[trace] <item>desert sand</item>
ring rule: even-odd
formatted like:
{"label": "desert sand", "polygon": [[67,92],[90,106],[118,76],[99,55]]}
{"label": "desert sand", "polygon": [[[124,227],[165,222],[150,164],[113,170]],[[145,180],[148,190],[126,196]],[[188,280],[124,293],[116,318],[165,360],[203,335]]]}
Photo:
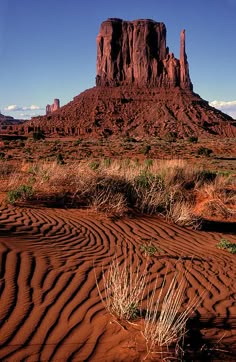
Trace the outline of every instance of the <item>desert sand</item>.
{"label": "desert sand", "polygon": [[[115,255],[122,264],[129,254],[132,263],[148,264],[149,274],[149,282],[151,289],[157,277],[161,280],[167,271],[170,279],[177,265],[184,270],[188,269],[187,277],[186,299],[205,290],[203,301],[193,314],[190,329],[193,336],[186,351],[186,358],[194,355],[194,360],[235,360],[236,340],[236,281],[236,270],[235,255],[215,247],[222,237],[232,242],[236,242],[236,234],[211,231],[196,231],[171,224],[157,216],[151,216],[115,218],[85,210],[72,210],[35,207],[15,207],[2,204],[0,218],[0,361],[142,361],[147,355],[145,341],[140,332],[142,321],[138,320],[131,324],[123,321],[119,321],[107,311],[99,296],[95,281],[97,277],[102,293],[102,268],[106,269]],[[144,240],[151,240],[158,251],[147,259],[141,248]],[[146,360],[161,360],[157,354],[150,354]]]}

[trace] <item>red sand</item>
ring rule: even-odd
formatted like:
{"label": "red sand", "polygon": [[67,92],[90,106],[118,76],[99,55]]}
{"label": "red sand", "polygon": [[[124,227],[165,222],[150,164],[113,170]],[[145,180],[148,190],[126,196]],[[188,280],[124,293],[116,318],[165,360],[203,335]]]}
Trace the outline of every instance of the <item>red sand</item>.
{"label": "red sand", "polygon": [[[162,278],[166,270],[170,270],[170,278],[174,271],[177,259],[181,257],[180,267],[189,270],[187,275],[188,285],[185,296],[192,296],[204,289],[209,290],[198,310],[198,329],[203,336],[197,351],[210,340],[217,348],[217,341],[221,340],[225,349],[236,350],[236,330],[236,269],[235,256],[226,251],[217,249],[216,245],[223,236],[232,242],[236,242],[236,235],[212,232],[195,231],[172,225],[156,217],[113,219],[86,211],[36,208],[17,208],[1,206],[0,221],[0,361],[142,361],[146,354],[145,343],[140,332],[140,320],[136,326],[124,322],[119,324],[116,319],[107,312],[99,297],[95,282],[94,267],[100,284],[101,280],[101,265],[108,266],[113,256],[117,255],[119,261],[123,263],[128,253],[132,255],[132,262],[145,262],[146,258],[140,249],[144,239],[152,240],[152,244],[160,248],[164,251],[149,258],[150,282],[153,286],[156,276]],[[227,354],[224,360],[235,360]],[[155,356],[154,361],[160,360]]]}

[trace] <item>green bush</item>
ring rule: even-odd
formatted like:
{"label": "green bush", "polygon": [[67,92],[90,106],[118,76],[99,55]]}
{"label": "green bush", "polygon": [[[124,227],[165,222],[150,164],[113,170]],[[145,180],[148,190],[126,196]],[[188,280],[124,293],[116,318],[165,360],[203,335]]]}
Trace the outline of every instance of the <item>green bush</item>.
{"label": "green bush", "polygon": [[216,244],[217,248],[221,249],[226,250],[233,254],[236,254],[236,244],[232,243],[231,243],[226,239],[224,238],[223,237],[217,245]]}
{"label": "green bush", "polygon": [[26,185],[20,185],[17,189],[9,191],[7,194],[7,199],[10,204],[16,204],[14,203],[18,200],[25,200],[30,199],[33,195],[33,191],[32,186]]}
{"label": "green bush", "polygon": [[92,161],[89,165],[91,169],[95,171],[99,168],[100,164],[100,162],[98,161]]}

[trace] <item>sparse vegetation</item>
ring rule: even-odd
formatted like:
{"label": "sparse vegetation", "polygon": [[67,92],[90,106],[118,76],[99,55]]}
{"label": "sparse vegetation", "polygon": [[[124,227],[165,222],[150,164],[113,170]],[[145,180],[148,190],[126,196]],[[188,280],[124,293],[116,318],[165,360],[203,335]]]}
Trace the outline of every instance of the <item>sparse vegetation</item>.
{"label": "sparse vegetation", "polygon": [[7,194],[7,199],[10,204],[15,204],[16,201],[23,200],[27,200],[31,198],[33,194],[33,191],[32,186],[28,185],[20,185],[19,187],[14,190],[9,191]]}
{"label": "sparse vegetation", "polygon": [[142,243],[140,247],[141,252],[144,253],[145,256],[151,256],[155,255],[156,252],[162,252],[163,250],[161,248],[157,247],[152,243],[152,239],[142,239]]}
{"label": "sparse vegetation", "polygon": [[100,287],[96,275],[96,282],[98,291],[101,299],[109,313],[121,320],[130,320],[144,316],[144,323],[142,333],[146,341],[148,355],[163,347],[167,348],[172,345],[177,346],[183,338],[186,332],[186,324],[190,316],[200,303],[203,295],[197,295],[188,301],[186,306],[183,309],[183,304],[185,297],[185,291],[187,283],[186,272],[175,272],[171,282],[167,282],[166,275],[162,283],[158,288],[158,274],[156,277],[156,281],[151,293],[149,289],[147,266],[142,271],[139,266],[135,269],[131,263],[127,264],[128,257],[122,266],[119,262],[117,258],[114,258],[107,271],[102,270],[102,278],[103,288]]}
{"label": "sparse vegetation", "polygon": [[198,148],[197,153],[199,155],[209,157],[212,153],[213,151],[210,149],[202,146]]}
{"label": "sparse vegetation", "polygon": [[162,347],[168,348],[170,345],[175,346],[176,352],[187,331],[186,324],[190,316],[199,305],[202,299],[202,295],[196,296],[189,300],[187,305],[183,310],[183,302],[185,297],[186,281],[186,272],[180,273],[176,272],[165,292],[164,290],[167,283],[166,276],[164,279],[160,289],[157,295],[157,281],[152,292],[147,300],[147,307],[145,316],[144,329],[143,334],[146,340],[148,354],[151,353],[155,353],[158,346],[162,352]]}
{"label": "sparse vegetation", "polygon": [[233,254],[236,254],[236,244],[230,242],[226,239],[224,238],[223,237],[217,245],[217,248],[221,249],[226,250]]}
{"label": "sparse vegetation", "polygon": [[61,153],[58,154],[56,160],[57,158],[57,162],[59,165],[63,165],[65,162],[63,157]]}
{"label": "sparse vegetation", "polygon": [[189,138],[188,136],[188,141],[191,143],[197,143],[198,141],[198,137],[196,136],[190,136]]}
{"label": "sparse vegetation", "polygon": [[[161,161],[151,160],[138,163],[129,159],[119,160],[113,160],[109,158],[85,162],[76,162],[64,164],[64,160],[59,152],[56,162],[40,162],[32,165],[28,174],[20,171],[9,177],[8,191],[13,191],[22,185],[30,185],[35,195],[40,194],[41,198],[45,193],[54,197],[66,195],[67,206],[84,207],[91,207],[98,211],[102,211],[108,214],[121,216],[132,209],[141,213],[152,214],[157,213],[182,226],[200,227],[202,218],[220,212],[226,219],[233,215],[236,202],[235,185],[235,178],[218,175],[214,172],[195,167],[182,160],[165,160]],[[196,214],[195,207],[198,197],[206,199],[200,213]]]}
{"label": "sparse vegetation", "polygon": [[145,145],[141,151],[144,155],[148,155],[151,149],[151,146],[149,145]]}
{"label": "sparse vegetation", "polygon": [[116,257],[112,262],[108,268],[107,273],[104,269],[102,272],[102,276],[104,291],[104,296],[103,296],[100,288],[97,281],[96,281],[99,294],[106,308],[110,313],[114,315],[120,319],[130,320],[135,319],[140,315],[140,306],[146,286],[146,273],[140,273],[140,267],[134,268],[125,261],[123,265],[120,265]]}
{"label": "sparse vegetation", "polygon": [[43,139],[45,139],[45,135],[43,131],[41,130],[37,130],[39,131],[33,132],[32,137],[33,135],[33,140],[36,141]]}

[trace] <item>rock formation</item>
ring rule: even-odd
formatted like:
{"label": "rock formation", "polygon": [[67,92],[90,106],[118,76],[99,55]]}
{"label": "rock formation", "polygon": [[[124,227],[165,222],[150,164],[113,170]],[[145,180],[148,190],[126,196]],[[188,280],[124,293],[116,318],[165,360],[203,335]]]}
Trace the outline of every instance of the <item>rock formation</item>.
{"label": "rock formation", "polygon": [[58,100],[48,107],[46,116],[32,118],[24,124],[24,132],[41,129],[48,135],[59,134],[86,138],[115,137],[124,137],[128,135],[139,139],[143,137],[164,137],[169,134],[174,134],[178,137],[198,136],[203,137],[236,137],[236,121],[226,114],[212,107],[198,95],[193,92],[193,87],[190,79],[185,44],[185,30],[180,33],[180,59],[175,58],[174,54],[169,51],[166,45],[166,28],[164,24],[149,20],[124,21],[120,19],[109,19],[102,23],[97,40],[97,68],[96,87],[87,90],[77,96],[73,100],[56,112],[53,111],[59,108]]}
{"label": "rock formation", "polygon": [[52,105],[49,105],[49,103],[46,107],[46,115],[47,115],[59,109],[60,107],[60,100],[58,99],[54,99],[54,101]]}
{"label": "rock formation", "polygon": [[20,124],[24,122],[24,120],[22,120],[16,119],[10,116],[6,116],[0,113],[0,133],[2,130],[1,126],[11,125],[15,125]]}
{"label": "rock formation", "polygon": [[112,86],[134,84],[139,86],[160,87],[168,88],[178,86],[184,89],[192,89],[192,84],[189,75],[188,64],[185,49],[185,31],[181,31],[180,60],[176,59],[173,53],[169,53],[169,49],[166,46],[166,28],[164,24],[149,20],[124,21],[120,19],[109,19],[101,24],[100,31],[97,37],[97,69],[96,86]]}

